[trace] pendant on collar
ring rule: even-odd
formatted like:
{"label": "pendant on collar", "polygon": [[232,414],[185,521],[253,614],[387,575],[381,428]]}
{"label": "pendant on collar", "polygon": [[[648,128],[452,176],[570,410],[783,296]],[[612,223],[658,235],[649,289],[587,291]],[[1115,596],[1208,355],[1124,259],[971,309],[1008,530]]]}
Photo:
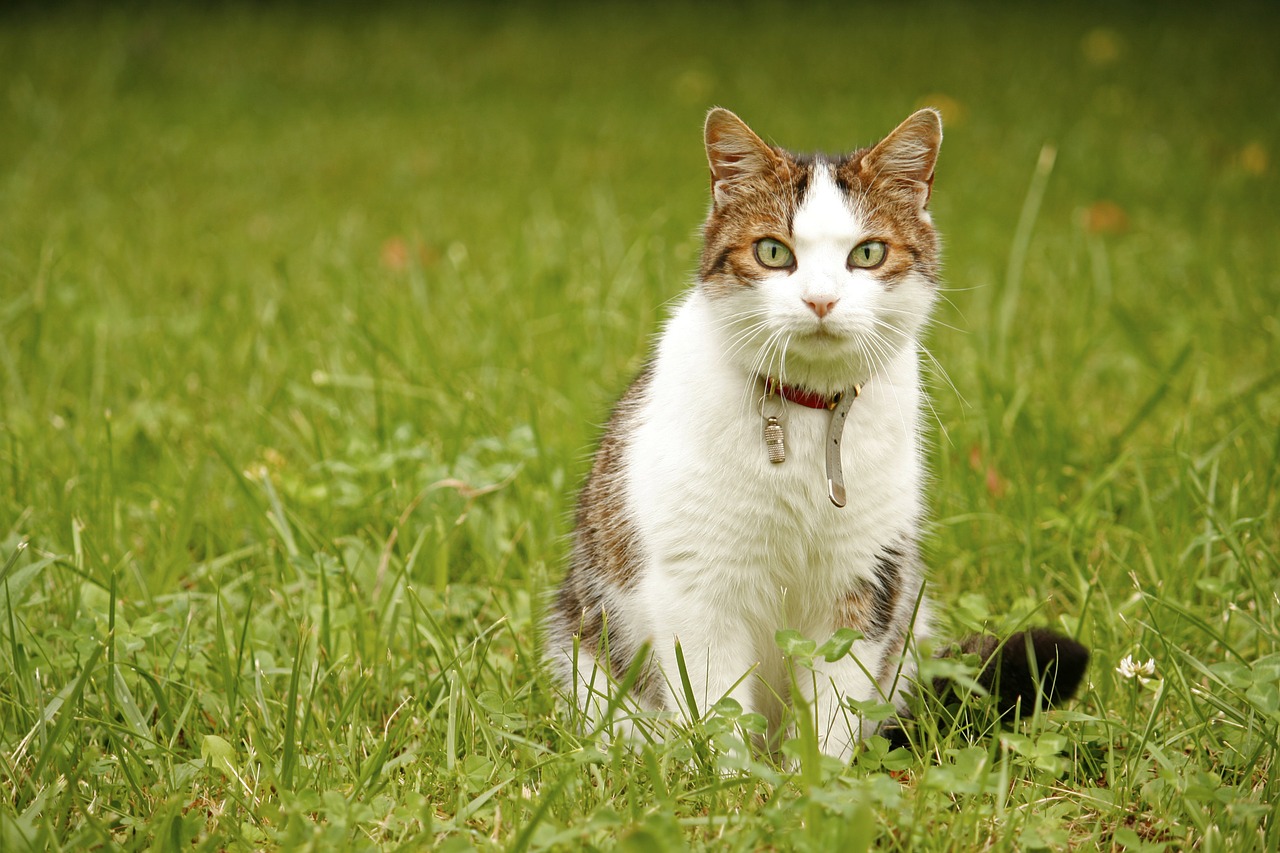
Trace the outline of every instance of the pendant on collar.
{"label": "pendant on collar", "polygon": [[784,429],[776,416],[768,416],[765,421],[763,436],[769,461],[775,464],[785,462],[786,458]]}
{"label": "pendant on collar", "polygon": [[785,385],[768,377],[764,378],[765,394],[761,399],[762,415],[765,421],[763,437],[769,461],[775,464],[786,462],[785,433],[778,416],[764,416],[763,403],[775,394],[787,401],[811,408],[831,411],[831,416],[826,437],[825,466],[829,500],[837,507],[846,506],[847,494],[843,476],[841,445],[844,425],[853,402],[860,396],[862,385],[857,384],[828,398],[806,389]]}
{"label": "pendant on collar", "polygon": [[826,447],[826,470],[829,498],[835,506],[841,508],[846,505],[846,490],[843,475],[841,452],[841,442],[844,425],[853,402],[857,399],[861,392],[861,385],[854,385],[849,388],[847,392],[842,394],[833,410],[828,428]]}

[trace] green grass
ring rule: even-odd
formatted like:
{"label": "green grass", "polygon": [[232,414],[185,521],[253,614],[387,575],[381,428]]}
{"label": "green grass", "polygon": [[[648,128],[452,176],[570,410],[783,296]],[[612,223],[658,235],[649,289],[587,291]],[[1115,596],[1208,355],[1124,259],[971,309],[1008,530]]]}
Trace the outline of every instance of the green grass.
{"label": "green grass", "polygon": [[[1275,108],[1280,20],[1272,7],[1093,11],[914,5],[894,13],[888,7],[504,11],[259,7],[0,12],[0,791],[0,849],[295,848],[666,849],[1276,849],[1280,844],[1280,506],[1280,240],[1280,113]],[[694,267],[707,187],[699,125],[709,105],[731,106],[768,138],[798,148],[837,150],[872,141],[921,103],[940,103],[948,123],[933,205],[947,244],[947,296],[929,344],[934,357],[930,561],[946,630],[1007,629],[1027,619],[1078,634],[1096,653],[1081,702],[972,743],[925,722],[915,749],[890,754],[874,739],[847,769],[819,760],[801,735],[787,767],[727,750],[748,727],[729,706],[689,732],[635,752],[581,735],[538,666],[536,611],[560,571],[572,501],[599,426]],[[1114,671],[1126,654],[1157,665],[1145,684]]]}

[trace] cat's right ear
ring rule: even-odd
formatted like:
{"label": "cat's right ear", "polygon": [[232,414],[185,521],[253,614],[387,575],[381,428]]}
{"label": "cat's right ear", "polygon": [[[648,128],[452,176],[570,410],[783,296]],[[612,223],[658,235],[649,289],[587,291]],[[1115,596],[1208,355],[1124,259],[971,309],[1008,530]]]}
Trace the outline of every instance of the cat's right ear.
{"label": "cat's right ear", "polygon": [[755,134],[743,121],[730,111],[722,108],[713,108],[708,115],[704,130],[705,144],[710,167],[713,202],[718,207],[728,202],[736,190],[761,175],[773,169],[779,158],[775,151]]}

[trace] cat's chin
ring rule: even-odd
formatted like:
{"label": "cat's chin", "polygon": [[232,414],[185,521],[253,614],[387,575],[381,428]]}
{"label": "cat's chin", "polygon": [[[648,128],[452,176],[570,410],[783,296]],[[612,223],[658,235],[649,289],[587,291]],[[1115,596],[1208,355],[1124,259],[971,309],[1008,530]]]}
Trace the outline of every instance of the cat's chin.
{"label": "cat's chin", "polygon": [[[788,371],[796,371],[797,377],[801,375],[811,377],[810,381],[839,390],[853,384],[866,381],[875,370],[877,359],[861,345],[858,336],[830,330],[794,338],[789,342],[787,363]],[[882,362],[890,354],[887,350],[878,354]]]}
{"label": "cat's chin", "polygon": [[821,360],[813,361],[801,358],[788,359],[784,382],[822,395],[831,395],[847,390],[852,386],[864,384],[872,375],[873,367],[862,359],[854,358],[847,358],[836,361]]}

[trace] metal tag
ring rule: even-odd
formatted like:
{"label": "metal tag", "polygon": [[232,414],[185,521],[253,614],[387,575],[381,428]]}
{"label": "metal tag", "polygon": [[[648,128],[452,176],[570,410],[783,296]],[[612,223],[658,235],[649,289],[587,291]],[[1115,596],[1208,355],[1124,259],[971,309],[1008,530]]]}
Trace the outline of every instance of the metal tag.
{"label": "metal tag", "polygon": [[826,469],[829,499],[837,507],[845,507],[847,497],[843,474],[841,452],[841,441],[844,427],[850,408],[861,392],[861,385],[854,385],[848,391],[843,393],[832,412],[828,430],[826,445]]}
{"label": "metal tag", "polygon": [[767,452],[769,461],[775,464],[786,462],[785,437],[783,427],[776,416],[768,416],[765,421],[763,432],[763,437]]}

